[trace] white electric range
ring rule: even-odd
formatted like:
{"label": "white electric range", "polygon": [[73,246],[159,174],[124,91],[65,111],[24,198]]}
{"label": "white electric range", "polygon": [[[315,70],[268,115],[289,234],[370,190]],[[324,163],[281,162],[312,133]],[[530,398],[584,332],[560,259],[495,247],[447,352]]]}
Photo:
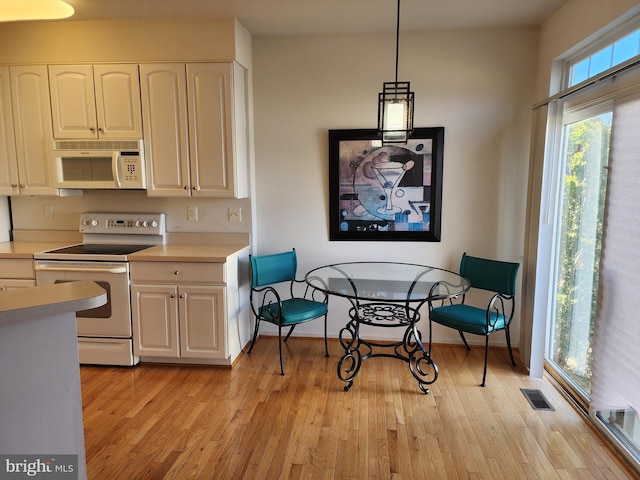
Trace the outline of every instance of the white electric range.
{"label": "white electric range", "polygon": [[120,213],[88,212],[80,216],[80,231],[83,235],[82,243],[34,254],[35,264],[36,284],[41,285],[83,280],[92,280],[107,291],[107,303],[99,308],[77,312],[76,319],[78,339],[79,360],[81,364],[134,366],[139,362],[139,358],[133,354],[129,255],[153,246],[164,244],[166,238],[165,217],[164,213]]}

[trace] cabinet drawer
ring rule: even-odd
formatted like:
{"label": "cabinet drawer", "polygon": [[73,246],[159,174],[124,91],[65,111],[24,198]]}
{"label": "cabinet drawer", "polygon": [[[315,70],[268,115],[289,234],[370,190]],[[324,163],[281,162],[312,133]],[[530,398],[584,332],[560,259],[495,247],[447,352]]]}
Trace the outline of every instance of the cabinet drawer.
{"label": "cabinet drawer", "polygon": [[35,287],[36,285],[35,280],[19,279],[0,279],[0,290],[8,290],[16,288],[22,288]]}
{"label": "cabinet drawer", "polygon": [[133,283],[169,283],[174,284],[178,283],[205,284],[224,284],[226,280],[225,275],[225,263],[192,263],[170,262],[131,262],[131,278]]}
{"label": "cabinet drawer", "polygon": [[0,278],[30,279],[35,279],[35,275],[34,271],[33,262],[31,259],[0,259]]}

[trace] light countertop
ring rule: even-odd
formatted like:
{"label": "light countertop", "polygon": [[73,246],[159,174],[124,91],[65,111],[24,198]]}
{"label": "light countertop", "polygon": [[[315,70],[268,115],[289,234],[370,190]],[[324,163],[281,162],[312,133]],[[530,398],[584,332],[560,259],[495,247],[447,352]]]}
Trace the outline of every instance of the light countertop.
{"label": "light countertop", "polygon": [[51,285],[5,291],[0,291],[0,325],[11,322],[35,318],[43,318],[61,313],[73,312],[93,308],[102,305],[106,302],[106,293],[104,289],[91,281],[81,281],[79,282],[67,282]]}
{"label": "light countertop", "polygon": [[246,249],[248,250],[250,246],[241,244],[231,245],[215,245],[193,244],[167,244],[152,247],[129,255],[129,261],[165,261],[188,262],[202,262],[225,263],[229,257],[236,255]]}
{"label": "light countertop", "polygon": [[[133,254],[129,255],[129,261],[149,261],[203,262],[224,263],[230,257],[239,253],[250,247],[245,244],[167,244],[155,246]],[[0,243],[0,259],[32,259],[35,253],[66,246],[82,242],[67,242],[55,241],[49,242],[15,241]]]}
{"label": "light countertop", "polygon": [[21,258],[32,259],[34,254],[51,249],[59,248],[71,245],[78,242],[46,241],[39,242],[23,241],[6,242],[0,243],[0,258],[17,259]]}

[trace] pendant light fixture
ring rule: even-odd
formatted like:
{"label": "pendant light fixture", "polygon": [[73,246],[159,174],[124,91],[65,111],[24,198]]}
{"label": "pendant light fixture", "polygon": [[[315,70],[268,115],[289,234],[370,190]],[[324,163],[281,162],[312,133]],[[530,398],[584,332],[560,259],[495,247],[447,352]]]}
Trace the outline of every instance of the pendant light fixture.
{"label": "pendant light fixture", "polygon": [[407,140],[413,129],[414,92],[410,92],[410,82],[398,82],[398,63],[399,43],[400,21],[400,0],[398,0],[397,6],[395,82],[383,82],[383,92],[379,94],[378,117],[378,130],[381,136],[383,145],[392,144],[406,144]]}
{"label": "pendant light fixture", "polygon": [[39,20],[51,20],[67,18],[74,14],[74,8],[62,0],[0,0],[0,22]]}

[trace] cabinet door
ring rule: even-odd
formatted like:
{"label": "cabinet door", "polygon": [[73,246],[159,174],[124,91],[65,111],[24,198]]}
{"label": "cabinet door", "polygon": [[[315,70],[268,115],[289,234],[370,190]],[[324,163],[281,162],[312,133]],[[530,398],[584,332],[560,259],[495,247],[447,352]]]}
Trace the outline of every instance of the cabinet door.
{"label": "cabinet door", "polygon": [[48,67],[49,73],[49,85],[51,96],[51,108],[53,124],[53,134],[55,139],[91,139],[98,138],[93,71],[92,65],[53,65]]}
{"label": "cabinet door", "polygon": [[191,185],[189,173],[189,150],[185,64],[142,64],[140,68],[140,75],[145,152],[147,164],[147,195],[167,197],[180,196],[190,196]]}
{"label": "cabinet door", "polygon": [[6,66],[0,66],[0,195],[15,195],[19,194],[19,181],[18,174],[12,111],[11,105],[10,84],[9,68]]}
{"label": "cabinet door", "polygon": [[187,64],[187,89],[189,109],[189,135],[192,195],[206,197],[234,197],[234,163],[232,141],[232,105],[231,64],[225,63]]}
{"label": "cabinet door", "polygon": [[225,287],[221,286],[212,287],[188,286],[179,286],[180,317],[180,332],[181,358],[203,358],[216,359],[228,357],[228,349],[225,332]]}
{"label": "cabinet door", "polygon": [[140,97],[140,87],[138,65],[123,65],[97,65],[93,67],[98,134],[100,139],[127,139],[138,140],[142,138],[142,123]]}
{"label": "cabinet door", "polygon": [[16,149],[21,194],[34,195],[57,195],[57,190],[53,185],[53,174],[51,116],[47,67],[43,66],[10,66],[12,94],[12,106],[14,121]]}
{"label": "cabinet door", "polygon": [[173,286],[147,285],[131,285],[131,291],[133,334],[133,344],[134,354],[139,356],[179,358],[180,354],[178,342],[178,310],[177,287]]}

